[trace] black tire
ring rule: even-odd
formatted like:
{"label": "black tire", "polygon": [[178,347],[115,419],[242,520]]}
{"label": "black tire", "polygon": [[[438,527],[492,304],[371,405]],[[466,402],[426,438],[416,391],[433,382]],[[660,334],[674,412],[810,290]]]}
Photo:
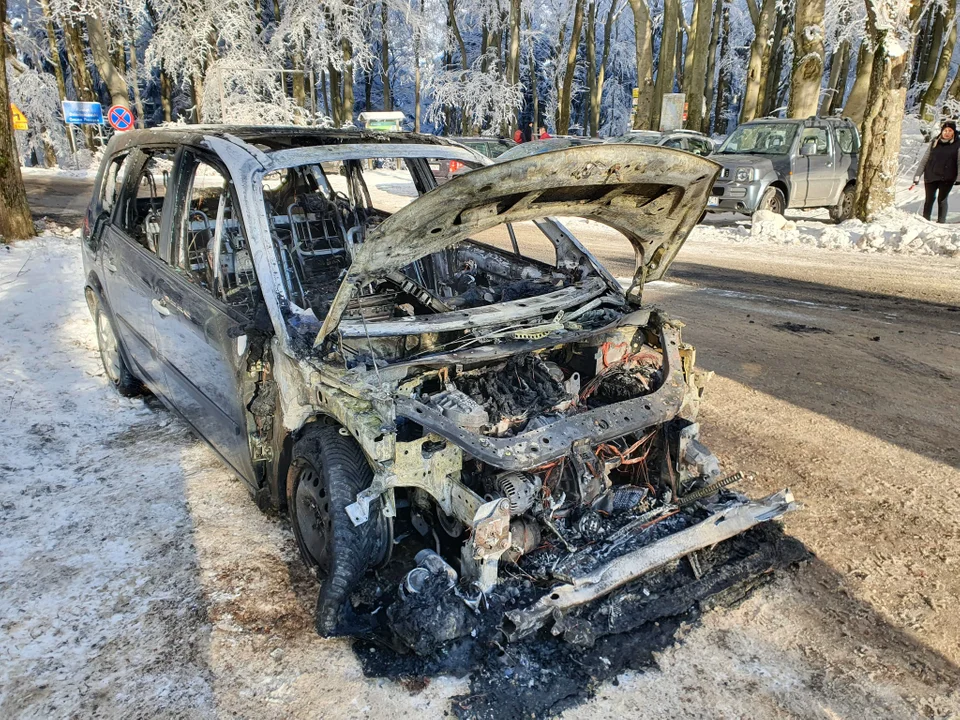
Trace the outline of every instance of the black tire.
{"label": "black tire", "polygon": [[135,397],[143,394],[144,388],[139,379],[132,373],[127,364],[115,331],[115,327],[111,315],[98,299],[95,304],[94,319],[101,361],[108,381],[112,384],[120,395],[126,397]]}
{"label": "black tire", "polygon": [[317,604],[315,622],[317,632],[324,637],[349,632],[344,626],[344,620],[351,610],[346,606],[350,592],[368,569],[383,558],[386,548],[386,527],[379,500],[371,502],[369,520],[355,527],[346,512],[346,507],[356,501],[357,494],[372,483],[373,473],[356,441],[348,435],[343,435],[339,426],[318,421],[307,425],[294,445],[287,485],[287,503],[290,520],[302,557],[309,566],[315,567],[322,584]]}
{"label": "black tire", "polygon": [[837,205],[829,208],[829,213],[832,220],[838,224],[850,219],[853,217],[854,186],[850,186],[845,188]]}
{"label": "black tire", "polygon": [[769,187],[764,191],[757,208],[759,210],[767,210],[783,216],[786,208],[786,201],[782,191],[774,187]]}

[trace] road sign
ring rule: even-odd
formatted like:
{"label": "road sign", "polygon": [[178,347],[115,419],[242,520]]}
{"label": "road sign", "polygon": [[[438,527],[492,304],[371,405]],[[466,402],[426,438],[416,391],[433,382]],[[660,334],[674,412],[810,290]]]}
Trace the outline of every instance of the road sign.
{"label": "road sign", "polygon": [[70,124],[83,125],[87,124],[102,125],[104,121],[103,117],[102,106],[98,103],[93,102],[63,101],[62,106],[65,123]]}
{"label": "road sign", "polygon": [[108,112],[108,119],[109,123],[115,130],[124,131],[131,129],[134,123],[132,113],[125,107],[118,105],[113,105]]}
{"label": "road sign", "polygon": [[27,118],[25,115],[15,104],[11,103],[10,106],[13,123],[13,130],[28,130],[29,128]]}

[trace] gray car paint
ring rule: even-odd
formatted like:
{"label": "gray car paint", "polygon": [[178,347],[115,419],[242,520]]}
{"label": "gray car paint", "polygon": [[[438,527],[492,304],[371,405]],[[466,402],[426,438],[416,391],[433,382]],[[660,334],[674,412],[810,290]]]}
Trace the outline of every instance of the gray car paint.
{"label": "gray car paint", "polygon": [[[856,134],[856,128],[850,121],[824,118],[794,120],[777,118],[753,121],[749,124],[770,123],[782,124],[793,123],[800,127],[789,151],[781,155],[740,153],[732,154],[717,152],[710,157],[723,167],[710,197],[719,198],[719,202],[708,205],[708,212],[739,212],[749,214],[755,212],[765,191],[776,182],[783,189],[789,208],[831,207],[838,204],[844,188],[856,180],[858,155],[841,153],[836,131],[838,127],[850,127]],[[827,127],[831,142],[829,183],[832,187],[825,195],[827,200],[809,203],[804,198],[810,162],[807,157],[800,155],[800,144],[804,128],[818,125]],[[752,168],[755,172],[755,179],[748,182],[736,182],[736,171],[740,168]],[[819,183],[824,181],[822,174],[812,182]]]}

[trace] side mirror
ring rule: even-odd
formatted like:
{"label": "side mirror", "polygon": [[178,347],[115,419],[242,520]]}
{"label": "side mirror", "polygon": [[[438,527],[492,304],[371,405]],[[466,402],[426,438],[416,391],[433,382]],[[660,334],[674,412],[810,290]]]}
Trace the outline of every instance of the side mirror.
{"label": "side mirror", "polygon": [[811,141],[806,143],[801,146],[800,151],[800,155],[805,157],[810,156],[816,154],[816,143]]}

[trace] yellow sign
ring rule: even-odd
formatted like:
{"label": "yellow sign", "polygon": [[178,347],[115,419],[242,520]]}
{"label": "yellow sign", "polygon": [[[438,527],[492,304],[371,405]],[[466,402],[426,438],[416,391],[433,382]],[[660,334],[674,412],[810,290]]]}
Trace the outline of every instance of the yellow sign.
{"label": "yellow sign", "polygon": [[23,112],[15,105],[11,103],[10,106],[14,130],[28,130],[28,123],[27,118]]}

